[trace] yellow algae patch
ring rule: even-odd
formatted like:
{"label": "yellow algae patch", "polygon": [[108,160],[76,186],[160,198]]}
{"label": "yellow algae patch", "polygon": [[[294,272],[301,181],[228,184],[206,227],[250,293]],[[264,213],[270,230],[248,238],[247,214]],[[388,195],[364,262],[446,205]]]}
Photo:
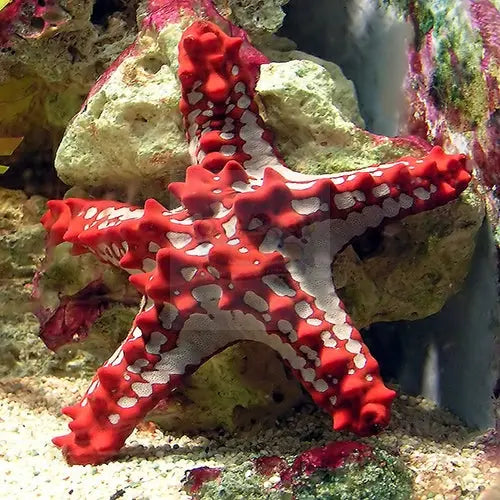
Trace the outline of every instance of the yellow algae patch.
{"label": "yellow algae patch", "polygon": [[[0,115],[2,118],[2,123],[5,124],[26,113],[29,109],[33,99],[37,92],[38,86],[35,79],[31,77],[25,77],[25,78],[9,80],[0,86]],[[6,0],[0,0],[1,2]]]}
{"label": "yellow algae patch", "polygon": [[1,10],[5,7],[10,3],[13,1],[11,0],[0,0],[0,10]]}
{"label": "yellow algae patch", "polygon": [[7,156],[11,155],[22,141],[23,139],[22,137],[6,138],[0,138],[0,156]]}
{"label": "yellow algae patch", "polygon": [[[23,137],[5,138],[0,138],[0,156],[10,156],[15,150],[23,140]],[[0,174],[5,173],[8,169],[8,167],[0,164]]]}

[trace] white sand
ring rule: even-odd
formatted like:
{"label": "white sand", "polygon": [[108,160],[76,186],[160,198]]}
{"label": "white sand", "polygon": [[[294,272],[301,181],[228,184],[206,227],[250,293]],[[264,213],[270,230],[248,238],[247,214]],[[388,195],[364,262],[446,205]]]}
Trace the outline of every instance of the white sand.
{"label": "white sand", "polygon": [[[231,436],[214,432],[192,437],[166,435],[146,424],[134,432],[116,460],[99,466],[67,466],[59,450],[49,441],[52,437],[66,433],[68,419],[60,414],[60,408],[76,401],[88,381],[46,377],[0,379],[0,498],[10,499],[19,498],[109,500],[114,497],[128,500],[185,499],[189,497],[181,490],[181,482],[187,470],[202,465],[221,466],[240,463],[262,454],[275,454],[287,458],[313,446],[323,445],[336,439],[349,439],[354,437],[331,432],[328,416],[309,407],[272,429],[243,432]],[[452,416],[435,408],[427,400],[403,397],[396,402],[390,428],[380,436],[365,440],[373,445],[378,443],[399,454],[415,473],[415,498],[454,499],[473,499],[500,478],[500,465],[495,461],[494,452],[498,453],[498,436],[493,432],[480,434],[467,431]],[[482,498],[491,500],[500,498],[483,494]]]}

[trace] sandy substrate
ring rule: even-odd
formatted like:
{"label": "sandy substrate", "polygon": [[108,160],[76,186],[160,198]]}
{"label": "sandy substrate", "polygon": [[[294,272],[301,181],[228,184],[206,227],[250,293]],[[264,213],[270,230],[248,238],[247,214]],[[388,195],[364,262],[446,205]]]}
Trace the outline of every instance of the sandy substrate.
{"label": "sandy substrate", "polygon": [[[310,406],[288,419],[277,423],[275,428],[241,432],[231,436],[214,432],[191,437],[166,435],[146,424],[130,436],[125,447],[115,461],[98,466],[67,466],[58,449],[49,441],[52,437],[66,433],[68,419],[60,414],[61,406],[73,403],[87,385],[87,381],[49,377],[37,378],[0,379],[0,498],[49,499],[164,500],[189,498],[180,488],[186,470],[202,465],[225,466],[242,463],[259,455],[277,455],[287,458],[309,448],[340,439],[353,439],[348,435],[340,435],[330,430],[329,417]],[[379,437],[363,440],[373,445],[380,445],[401,456],[415,474],[415,498],[500,500],[500,473],[498,433],[492,430],[486,433],[473,432],[462,427],[455,418],[422,399],[401,396],[395,404],[391,426]]]}

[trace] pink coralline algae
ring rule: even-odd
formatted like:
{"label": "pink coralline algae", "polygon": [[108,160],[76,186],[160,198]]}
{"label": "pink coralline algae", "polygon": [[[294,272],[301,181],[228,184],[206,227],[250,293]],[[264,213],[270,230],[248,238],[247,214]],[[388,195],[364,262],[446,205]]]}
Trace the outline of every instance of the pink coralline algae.
{"label": "pink coralline algae", "polygon": [[[372,450],[368,445],[357,442],[346,441],[329,443],[325,446],[312,448],[303,452],[297,456],[290,466],[284,458],[277,456],[263,456],[254,460],[253,464],[255,472],[264,478],[275,476],[279,477],[279,482],[275,483],[273,489],[278,490],[287,489],[318,471],[332,471],[351,463],[363,463],[372,457]],[[205,483],[215,480],[219,481],[224,472],[221,468],[201,467],[190,470],[186,475],[184,486],[185,490],[195,498]]]}
{"label": "pink coralline algae", "polygon": [[17,36],[23,38],[38,38],[55,30],[70,19],[68,13],[60,7],[57,0],[13,0],[0,10],[0,47],[4,46],[8,46],[12,37]]}
{"label": "pink coralline algae", "polygon": [[172,183],[169,188],[182,204],[172,211],[151,198],[141,208],[118,202],[76,199],[52,200],[42,221],[48,232],[48,246],[71,242],[74,254],[90,252],[102,261],[129,271],[131,282],[146,298],[125,341],[97,372],[81,402],[62,411],[71,418],[69,434],[53,439],[70,464],[101,463],[116,455],[140,420],[206,360],[235,342],[249,340],[264,343],[276,350],[317,404],[332,416],[334,428],[364,435],[376,432],[388,424],[394,392],[384,386],[376,360],[372,357],[336,293],[331,276],[331,264],[335,256],[357,236],[388,221],[431,209],[455,199],[468,185],[470,178],[464,155],[446,155],[438,147],[422,158],[405,157],[390,164],[377,165],[355,172],[322,176],[305,175],[289,170],[274,147],[272,134],[265,127],[255,100],[255,66],[241,52],[247,42],[239,36],[230,36],[210,21],[196,21],[184,32],[179,47],[179,77],[182,89],[180,105],[193,165],[187,168],[186,182]]}
{"label": "pink coralline algae", "polygon": [[279,473],[282,484],[292,483],[297,478],[301,476],[309,476],[318,470],[322,469],[333,470],[343,466],[349,462],[360,462],[370,457],[371,453],[371,448],[367,445],[360,443],[347,441],[341,442],[330,443],[325,446],[313,448],[304,452],[297,456],[291,466],[282,466],[287,464],[282,458],[282,464],[279,466],[275,466],[280,457],[263,457],[257,460],[255,466],[257,471],[264,471],[264,464],[274,463],[273,474]]}
{"label": "pink coralline algae", "polygon": [[[453,7],[453,1],[441,8],[433,7],[433,2],[417,2],[413,0],[408,3],[408,15],[415,25],[419,42],[410,52],[407,91],[409,110],[409,132],[424,138],[447,149],[466,151],[478,166],[484,184],[495,207],[493,224],[498,224],[500,215],[499,193],[500,179],[500,84],[499,80],[500,58],[500,12],[490,0],[465,0],[458,6]],[[461,15],[453,15],[453,9],[459,10]]]}
{"label": "pink coralline algae", "polygon": [[205,466],[190,470],[187,475],[186,480],[185,487],[190,494],[196,494],[206,482],[211,481],[217,480],[220,476],[222,472],[222,468],[217,468]]}
{"label": "pink coralline algae", "polygon": [[[152,29],[159,32],[166,24],[176,23],[189,18],[196,19],[201,18],[213,22],[223,29],[230,36],[239,37],[242,41],[240,49],[241,56],[245,61],[248,71],[248,75],[252,80],[252,85],[255,86],[261,65],[269,62],[268,58],[254,47],[251,44],[245,31],[224,18],[216,9],[212,0],[148,0],[146,10],[148,14],[141,22],[141,31]],[[124,59],[137,53],[135,42],[119,56],[116,60],[101,76],[91,90],[84,104],[98,91],[111,76]]]}
{"label": "pink coralline algae", "polygon": [[[106,295],[107,290],[104,284],[98,280],[94,280],[72,297],[61,297],[59,306],[55,312],[48,308],[38,308],[35,312],[40,324],[40,337],[48,348],[54,351],[67,343],[85,338],[88,334],[90,328],[108,306]],[[37,286],[39,279],[39,275],[35,279],[35,292],[32,298],[39,301],[39,290]]]}

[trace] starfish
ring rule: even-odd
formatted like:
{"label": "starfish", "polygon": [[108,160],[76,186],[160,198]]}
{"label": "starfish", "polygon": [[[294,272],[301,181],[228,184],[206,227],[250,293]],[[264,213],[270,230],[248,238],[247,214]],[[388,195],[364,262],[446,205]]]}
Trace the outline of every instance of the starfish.
{"label": "starfish", "polygon": [[289,170],[273,145],[273,138],[260,116],[254,90],[255,79],[240,53],[241,38],[228,36],[212,22],[196,21],[184,32],[179,45],[179,77],[183,91],[180,104],[193,165],[187,168],[186,181],[169,184],[170,191],[182,202],[178,208],[170,211],[154,199],[147,200],[143,209],[119,202],[76,199],[51,200],[42,221],[48,232],[48,246],[70,241],[74,253],[91,252],[99,259],[130,272],[130,280],[145,297],[126,340],[97,372],[81,402],[62,410],[72,418],[69,434],[53,439],[70,464],[101,463],[116,455],[139,421],[206,360],[235,342],[246,340],[262,342],[275,349],[319,406],[332,416],[335,430],[350,430],[362,435],[373,433],[388,425],[394,392],[384,386],[376,361],[371,355],[335,291],[331,271],[332,260],[347,244],[370,228],[447,203],[463,192],[470,179],[464,155],[447,155],[437,147],[422,159],[406,157],[394,162],[344,174],[309,176]]}

